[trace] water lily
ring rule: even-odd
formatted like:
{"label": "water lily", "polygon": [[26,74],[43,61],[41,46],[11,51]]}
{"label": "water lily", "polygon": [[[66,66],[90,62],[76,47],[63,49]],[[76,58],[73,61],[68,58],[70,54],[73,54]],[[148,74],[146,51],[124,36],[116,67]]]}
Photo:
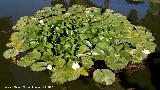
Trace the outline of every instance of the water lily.
{"label": "water lily", "polygon": [[52,65],[47,65],[47,69],[50,70],[52,70]]}
{"label": "water lily", "polygon": [[69,13],[64,13],[67,15],[69,15]]}
{"label": "water lily", "polygon": [[81,67],[79,65],[77,62],[73,62],[72,67],[75,71],[76,70]]}
{"label": "water lily", "polygon": [[44,21],[42,20],[38,21],[42,24],[44,24]]}
{"label": "water lily", "polygon": [[152,53],[148,50],[145,49],[141,51],[145,54],[149,54]]}
{"label": "water lily", "polygon": [[89,13],[91,11],[85,11],[85,13]]}
{"label": "water lily", "polygon": [[56,25],[52,24],[51,27],[52,28]]}
{"label": "water lily", "polygon": [[137,50],[135,49],[131,49],[133,50],[129,51],[129,54],[133,55],[136,54]]}

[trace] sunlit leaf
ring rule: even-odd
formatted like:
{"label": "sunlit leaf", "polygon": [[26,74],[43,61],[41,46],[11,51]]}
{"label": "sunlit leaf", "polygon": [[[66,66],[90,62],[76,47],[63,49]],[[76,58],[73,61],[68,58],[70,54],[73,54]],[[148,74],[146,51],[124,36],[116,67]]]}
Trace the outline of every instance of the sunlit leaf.
{"label": "sunlit leaf", "polygon": [[42,71],[46,69],[47,67],[47,63],[45,62],[37,62],[33,64],[32,64],[30,68],[34,71]]}
{"label": "sunlit leaf", "polygon": [[12,58],[19,54],[19,51],[16,49],[10,49],[6,51],[5,51],[3,55],[4,57],[8,59],[11,58]]}
{"label": "sunlit leaf", "polygon": [[26,67],[29,66],[35,62],[37,61],[33,60],[28,60],[24,59],[26,60],[17,61],[17,65],[22,67]]}
{"label": "sunlit leaf", "polygon": [[103,83],[104,81],[105,85],[110,85],[114,82],[116,78],[115,75],[111,70],[107,69],[100,69],[102,70],[98,69],[94,71],[93,76],[94,80],[97,82]]}
{"label": "sunlit leaf", "polygon": [[64,68],[66,67],[60,69],[56,69],[56,68],[52,70],[53,73],[51,77],[51,81],[53,82],[62,83],[73,80],[77,79],[80,75],[80,71],[76,71],[70,68]]}
{"label": "sunlit leaf", "polygon": [[93,67],[91,66],[95,64],[94,63],[91,58],[92,57],[81,57],[83,66],[86,68],[88,68]]}

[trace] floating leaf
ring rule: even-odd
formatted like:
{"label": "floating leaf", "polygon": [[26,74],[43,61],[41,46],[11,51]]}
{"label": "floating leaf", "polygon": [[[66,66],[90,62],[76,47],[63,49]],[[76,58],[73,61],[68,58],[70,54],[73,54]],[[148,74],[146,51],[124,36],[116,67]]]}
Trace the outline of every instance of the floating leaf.
{"label": "floating leaf", "polygon": [[32,41],[28,44],[30,44],[30,48],[33,48],[37,46],[38,44],[38,42],[34,41]]}
{"label": "floating leaf", "polygon": [[38,59],[36,60],[40,59],[41,55],[41,53],[36,50],[31,51],[33,52],[29,52],[27,56],[24,57],[28,57],[32,59]]}
{"label": "floating leaf", "polygon": [[53,57],[52,53],[47,52],[43,52],[43,54],[41,58],[42,60],[49,61],[53,59]]}
{"label": "floating leaf", "polygon": [[89,47],[85,46],[87,45],[83,45],[79,47],[78,53],[80,53],[81,54],[90,50]]}
{"label": "floating leaf", "polygon": [[31,65],[31,69],[34,71],[42,71],[46,69],[47,67],[47,63],[45,62],[37,62]]}
{"label": "floating leaf", "polygon": [[54,59],[54,61],[53,61],[55,66],[57,67],[55,68],[62,68],[66,62],[65,60],[59,57],[59,58]]}
{"label": "floating leaf", "polygon": [[26,67],[29,66],[35,62],[37,61],[33,60],[28,60],[24,59],[26,60],[17,61],[17,65],[22,67]]}
{"label": "floating leaf", "polygon": [[98,69],[94,71],[93,76],[94,80],[97,82],[103,83],[104,81],[105,85],[110,85],[114,82],[116,78],[115,79],[115,74],[111,71],[108,69],[100,69],[102,70]]}
{"label": "floating leaf", "polygon": [[5,51],[3,55],[6,59],[12,58],[19,54],[19,51],[16,49],[10,49],[6,51]]}
{"label": "floating leaf", "polygon": [[91,57],[81,57],[83,66],[86,68],[89,68],[95,63],[93,62]]}
{"label": "floating leaf", "polygon": [[71,68],[66,68],[64,67],[60,69],[56,69],[56,68],[52,70],[53,74],[52,73],[51,80],[52,82],[63,83],[68,81],[75,80],[80,76],[80,71],[76,71]]}
{"label": "floating leaf", "polygon": [[85,68],[83,67],[81,67],[80,70],[80,74],[84,76],[89,76],[89,74]]}
{"label": "floating leaf", "polygon": [[116,61],[116,62],[111,64],[107,64],[108,67],[113,70],[118,70],[122,69],[126,67],[129,61],[128,61],[124,58],[118,58],[120,59]]}
{"label": "floating leaf", "polygon": [[94,49],[92,49],[91,54],[92,54],[94,59],[99,60],[97,59],[102,60],[104,59],[102,58],[104,58],[106,54],[102,49],[96,48]]}

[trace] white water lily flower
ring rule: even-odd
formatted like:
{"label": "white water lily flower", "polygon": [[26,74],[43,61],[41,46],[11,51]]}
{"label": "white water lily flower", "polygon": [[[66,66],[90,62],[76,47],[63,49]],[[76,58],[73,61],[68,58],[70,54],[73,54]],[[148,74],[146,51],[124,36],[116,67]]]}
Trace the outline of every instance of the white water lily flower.
{"label": "white water lily flower", "polygon": [[81,67],[79,65],[77,62],[73,62],[72,67],[75,71],[76,70]]}
{"label": "white water lily flower", "polygon": [[92,44],[88,41],[86,41],[86,44],[90,47],[92,47]]}
{"label": "white water lily flower", "polygon": [[52,70],[52,65],[47,65],[47,69],[50,70]]}
{"label": "white water lily flower", "polygon": [[133,55],[136,54],[137,50],[135,49],[131,49],[133,50],[129,51],[129,54]]}
{"label": "white water lily flower", "polygon": [[91,11],[85,11],[85,13],[89,13]]}
{"label": "white water lily flower", "polygon": [[99,39],[101,40],[105,37],[101,37]]}
{"label": "white water lily flower", "polygon": [[44,21],[42,20],[38,21],[42,24],[44,24]]}
{"label": "white water lily flower", "polygon": [[51,27],[52,29],[54,26],[54,24],[52,24]]}
{"label": "white water lily flower", "polygon": [[141,51],[145,54],[149,54],[152,53],[148,50],[145,49]]}
{"label": "white water lily flower", "polygon": [[91,51],[92,55],[99,55],[97,52]]}
{"label": "white water lily flower", "polygon": [[69,15],[69,13],[64,13],[67,15]]}

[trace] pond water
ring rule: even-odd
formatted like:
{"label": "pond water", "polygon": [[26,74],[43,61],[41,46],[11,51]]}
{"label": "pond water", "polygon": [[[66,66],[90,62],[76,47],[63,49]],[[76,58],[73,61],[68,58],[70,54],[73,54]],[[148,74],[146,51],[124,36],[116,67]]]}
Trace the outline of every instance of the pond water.
{"label": "pond water", "polygon": [[[102,86],[101,89],[92,79],[88,78],[83,78],[61,85],[52,84],[48,75],[48,71],[40,72],[34,72],[32,71],[28,68],[22,68],[15,65],[9,62],[9,60],[5,60],[2,55],[3,55],[3,52],[7,49],[5,46],[9,39],[12,31],[12,27],[20,17],[25,16],[29,16],[33,15],[36,11],[44,7],[50,6],[54,6],[55,4],[60,3],[64,5],[65,7],[69,7],[74,4],[79,4],[83,5],[87,7],[92,6],[94,6],[102,8],[108,8],[112,9],[116,12],[122,13],[123,15],[127,16],[129,21],[136,25],[141,25],[151,30],[156,39],[155,41],[157,45],[157,49],[155,53],[150,54],[146,61],[146,66],[145,70],[138,71],[131,73],[126,72],[122,73],[120,73],[120,76],[122,84],[120,86],[119,84],[115,82],[114,85],[103,87],[103,90],[122,90],[128,88],[136,88],[136,90],[160,90],[160,40],[159,42],[160,36],[160,5],[159,3],[147,2],[134,2],[131,0],[0,0],[0,55],[0,69],[1,73],[0,78],[0,90],[6,90],[5,87],[7,88],[12,87],[12,88],[7,90],[22,90],[23,90],[24,87],[28,87],[32,88],[28,90],[30,90],[34,87],[38,86],[42,87],[38,90],[67,90],[65,89],[68,88],[68,90],[102,90]],[[12,89],[17,87],[19,87],[18,86],[22,88],[20,89]],[[155,1],[160,2],[160,0],[152,0]],[[48,86],[52,86],[52,88],[50,89],[49,88]]]}

